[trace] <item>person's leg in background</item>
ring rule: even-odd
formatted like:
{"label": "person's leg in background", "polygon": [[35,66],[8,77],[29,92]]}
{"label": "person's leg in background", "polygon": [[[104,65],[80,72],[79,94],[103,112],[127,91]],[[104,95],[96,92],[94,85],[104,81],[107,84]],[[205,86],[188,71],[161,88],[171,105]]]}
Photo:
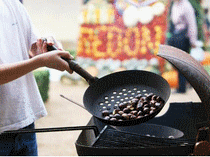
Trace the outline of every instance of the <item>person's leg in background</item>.
{"label": "person's leg in background", "polygon": [[[188,38],[184,35],[186,33],[181,34],[177,36],[176,37],[174,42],[174,46],[186,52],[187,53],[189,53],[190,45],[189,38]],[[186,89],[187,91],[186,87],[187,81],[186,79],[180,71],[178,69],[178,80],[179,84],[177,85],[179,85],[176,91],[178,93],[186,93]]]}
{"label": "person's leg in background", "polygon": [[178,72],[178,77],[179,85],[177,89],[177,93],[185,93],[186,91],[186,79],[179,70]]}
{"label": "person's leg in background", "polygon": [[[177,93],[186,93],[187,89],[186,84],[187,84],[187,80],[186,79],[180,71],[178,71],[179,86],[177,90]],[[186,51],[184,52],[189,53],[190,49],[190,42],[188,38],[184,37],[183,37],[181,41],[182,41],[179,46],[181,50]]]}

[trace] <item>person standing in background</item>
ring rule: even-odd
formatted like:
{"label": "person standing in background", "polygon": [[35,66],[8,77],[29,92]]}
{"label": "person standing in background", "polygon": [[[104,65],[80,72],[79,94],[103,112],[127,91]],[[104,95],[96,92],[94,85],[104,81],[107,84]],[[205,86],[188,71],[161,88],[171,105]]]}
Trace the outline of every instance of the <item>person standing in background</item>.
{"label": "person standing in background", "polygon": [[[197,26],[195,12],[191,4],[188,0],[172,0],[169,19],[170,17],[169,26],[169,32],[167,36],[167,44],[174,47],[178,48],[188,53],[190,52],[190,48],[195,47],[196,47],[197,35],[198,35],[197,30]],[[186,80],[184,76],[179,72],[178,71],[178,75],[179,87],[178,85],[177,93],[185,93],[186,91]]]}

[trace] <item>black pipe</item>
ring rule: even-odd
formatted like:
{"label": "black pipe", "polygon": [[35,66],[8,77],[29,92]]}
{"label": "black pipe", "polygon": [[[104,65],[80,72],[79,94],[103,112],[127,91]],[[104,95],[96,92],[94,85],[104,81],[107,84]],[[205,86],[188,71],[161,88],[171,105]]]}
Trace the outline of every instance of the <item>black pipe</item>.
{"label": "black pipe", "polygon": [[49,132],[64,131],[80,130],[86,130],[93,129],[94,132],[96,137],[99,135],[99,131],[97,127],[95,126],[79,126],[75,127],[63,127],[53,128],[49,128],[33,129],[22,129],[18,130],[6,131],[3,133],[11,133],[9,134],[14,133],[38,133]]}

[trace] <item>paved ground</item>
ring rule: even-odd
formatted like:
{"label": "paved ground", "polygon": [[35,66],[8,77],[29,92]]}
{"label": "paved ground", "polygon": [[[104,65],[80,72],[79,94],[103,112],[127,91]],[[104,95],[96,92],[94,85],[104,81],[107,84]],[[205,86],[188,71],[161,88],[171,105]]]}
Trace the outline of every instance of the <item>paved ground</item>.
{"label": "paved ground", "polygon": [[[86,85],[63,85],[58,82],[51,82],[50,87],[49,95],[49,99],[47,103],[46,102],[46,107],[48,112],[48,116],[41,119],[36,122],[36,128],[59,127],[79,126],[83,126],[87,124],[91,117],[91,115],[85,110],[60,97],[60,93],[82,104],[83,95],[88,86]],[[40,157],[41,156],[77,156],[76,148],[75,147],[75,143],[81,131],[69,131],[65,132],[61,132],[41,133],[37,133],[38,147]],[[162,115],[167,111],[170,102],[187,102],[191,101],[196,102],[201,102],[195,91],[192,88],[187,91],[187,93],[182,95],[180,94],[171,94],[170,98],[164,108],[158,116]]]}

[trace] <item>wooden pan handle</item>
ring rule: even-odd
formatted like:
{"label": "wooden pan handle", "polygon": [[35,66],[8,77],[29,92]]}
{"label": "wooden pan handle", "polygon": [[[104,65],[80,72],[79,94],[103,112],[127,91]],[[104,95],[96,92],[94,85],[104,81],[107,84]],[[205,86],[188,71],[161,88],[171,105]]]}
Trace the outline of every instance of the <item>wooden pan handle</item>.
{"label": "wooden pan handle", "polygon": [[99,79],[96,77],[94,77],[85,70],[73,60],[69,60],[63,59],[67,61],[71,69],[77,73],[85,79],[89,84],[90,85],[97,81]]}
{"label": "wooden pan handle", "polygon": [[[89,84],[90,85],[97,81],[99,79],[96,77],[94,77],[79,65],[73,60],[68,60],[70,59],[61,58],[68,62],[70,69],[71,69],[84,78]],[[52,46],[48,45],[47,44],[47,49],[48,51],[57,50],[57,49],[53,44]],[[45,40],[46,42],[46,39],[42,39]]]}

